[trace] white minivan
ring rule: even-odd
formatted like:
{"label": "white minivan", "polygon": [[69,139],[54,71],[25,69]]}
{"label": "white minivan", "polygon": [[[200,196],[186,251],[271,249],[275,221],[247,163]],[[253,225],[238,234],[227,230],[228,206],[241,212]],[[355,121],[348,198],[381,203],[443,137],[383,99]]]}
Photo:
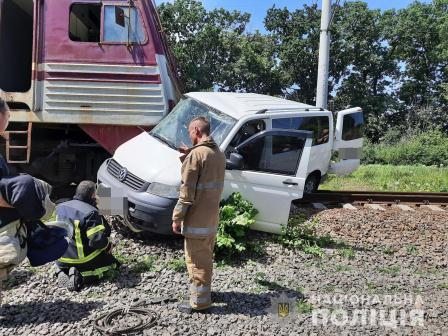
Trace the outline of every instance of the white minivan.
{"label": "white minivan", "polygon": [[[205,116],[211,121],[212,137],[226,155],[227,161],[223,199],[233,192],[240,192],[244,198],[252,202],[259,213],[252,228],[266,232],[279,233],[282,225],[287,224],[292,201],[316,190],[322,177],[329,171],[339,174],[348,174],[359,166],[362,146],[363,114],[359,107],[338,112],[335,124],[332,112],[309,105],[269,96],[245,93],[195,92],[186,94],[173,110],[151,132],[144,132],[120,146],[112,158],[105,161],[98,171],[98,184],[102,195],[112,199],[101,204],[107,204],[111,209],[102,209],[112,214],[122,215],[127,225],[134,231],[148,231],[165,234],[171,233],[171,215],[179,194],[181,164],[177,148],[183,143],[191,146],[187,128],[190,120],[198,116]],[[337,152],[338,162],[330,163],[333,152]]]}

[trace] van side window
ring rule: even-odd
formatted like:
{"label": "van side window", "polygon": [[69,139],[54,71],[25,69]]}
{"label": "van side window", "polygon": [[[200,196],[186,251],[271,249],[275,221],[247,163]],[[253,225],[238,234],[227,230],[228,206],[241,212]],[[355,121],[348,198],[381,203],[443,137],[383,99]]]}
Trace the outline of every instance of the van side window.
{"label": "van side window", "polygon": [[127,42],[134,43],[145,43],[146,37],[141,18],[136,7],[106,5],[104,9],[104,42],[127,43]]}
{"label": "van side window", "polygon": [[101,20],[101,4],[73,4],[70,9],[69,30],[69,37],[72,41],[83,42],[100,42]]}
{"label": "van side window", "polygon": [[249,121],[242,125],[240,129],[229,144],[225,152],[227,158],[229,159],[230,153],[234,152],[235,147],[236,147],[252,136],[266,129],[266,125],[264,120],[257,119],[259,120],[253,120]]}
{"label": "van side window", "polygon": [[342,140],[347,141],[357,139],[363,137],[363,129],[364,121],[362,112],[356,112],[358,113],[353,113],[345,115],[343,119],[343,123]]}
{"label": "van side window", "polygon": [[240,149],[239,152],[244,158],[244,170],[258,171],[295,176],[299,163],[304,144],[304,139],[292,136],[276,135],[268,135],[248,144]]}
{"label": "van side window", "polygon": [[313,131],[313,146],[327,143],[329,140],[329,118],[324,116],[318,116],[314,117],[302,117],[284,118],[272,119],[272,128],[299,130]]}

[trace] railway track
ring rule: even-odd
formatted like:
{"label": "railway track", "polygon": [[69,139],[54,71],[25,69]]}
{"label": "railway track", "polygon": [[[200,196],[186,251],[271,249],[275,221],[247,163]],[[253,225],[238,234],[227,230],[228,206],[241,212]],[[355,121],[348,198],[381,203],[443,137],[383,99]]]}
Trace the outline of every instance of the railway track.
{"label": "railway track", "polygon": [[360,191],[335,191],[321,190],[311,194],[307,194],[304,198],[293,201],[295,205],[312,204],[317,208],[334,207],[335,203],[350,208],[350,206],[365,206],[380,210],[382,206],[396,206],[404,210],[414,209],[410,207],[423,207],[438,211],[448,210],[448,193],[398,192],[382,192]]}

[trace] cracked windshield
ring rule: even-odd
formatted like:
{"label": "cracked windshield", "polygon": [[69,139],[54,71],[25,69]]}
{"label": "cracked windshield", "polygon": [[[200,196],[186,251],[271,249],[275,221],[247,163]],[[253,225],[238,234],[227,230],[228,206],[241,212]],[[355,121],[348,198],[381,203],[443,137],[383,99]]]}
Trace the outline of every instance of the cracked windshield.
{"label": "cracked windshield", "polygon": [[181,101],[168,116],[157,125],[150,133],[151,135],[164,142],[172,148],[179,148],[183,143],[189,147],[192,146],[188,131],[188,123],[196,117],[203,116],[207,117],[211,124],[212,137],[219,146],[236,123],[237,120],[225,114],[212,109],[206,105],[198,102],[193,99],[189,98]]}

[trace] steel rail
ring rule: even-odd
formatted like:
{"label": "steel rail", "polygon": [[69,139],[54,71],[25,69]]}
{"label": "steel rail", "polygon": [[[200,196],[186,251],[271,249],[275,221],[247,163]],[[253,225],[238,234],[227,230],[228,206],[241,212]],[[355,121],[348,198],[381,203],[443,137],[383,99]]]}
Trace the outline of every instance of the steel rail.
{"label": "steel rail", "polygon": [[386,192],[364,191],[335,191],[321,190],[314,193],[308,194],[302,198],[294,201],[295,204],[299,204],[315,202],[344,203],[354,203],[363,204],[367,203],[390,204],[403,204],[426,205],[448,205],[448,193],[436,193],[430,192],[426,193],[420,192]]}

